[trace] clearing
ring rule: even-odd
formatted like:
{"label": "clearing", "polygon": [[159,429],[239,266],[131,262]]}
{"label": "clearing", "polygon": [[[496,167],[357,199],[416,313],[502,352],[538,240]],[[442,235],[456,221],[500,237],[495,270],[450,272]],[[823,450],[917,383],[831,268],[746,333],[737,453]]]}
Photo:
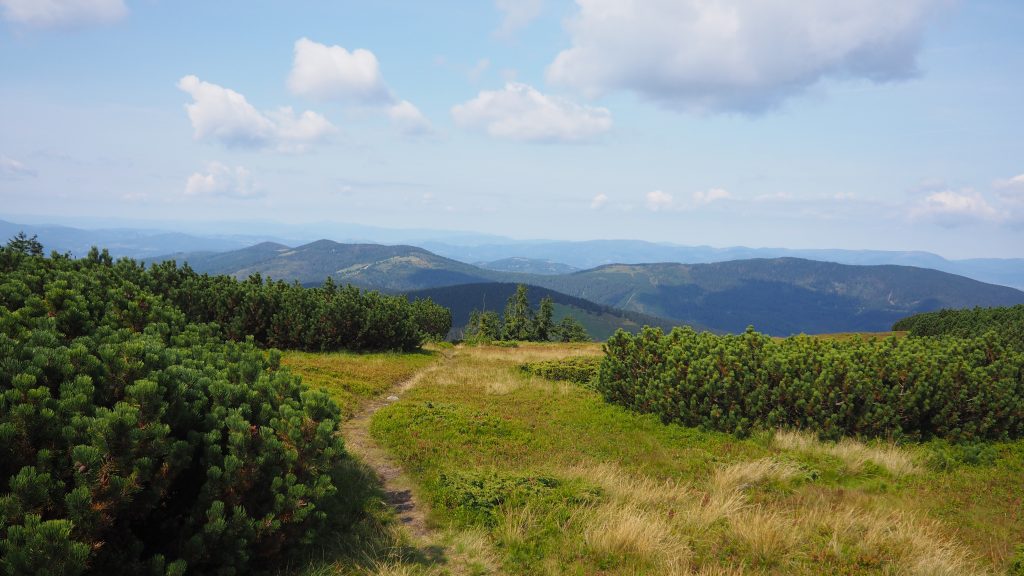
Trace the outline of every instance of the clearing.
{"label": "clearing", "polygon": [[518,368],[526,362],[602,354],[600,344],[521,344],[517,347],[460,347],[413,355],[285,354],[285,363],[311,384],[329,390],[353,418],[344,426],[348,449],[375,470],[384,483],[379,498],[399,508],[375,507],[363,540],[323,556],[298,574],[891,574],[1006,574],[1024,534],[1024,441],[955,446],[941,442],[900,446],[879,442],[822,443],[811,435],[791,432],[761,433],[745,438],[673,425],[608,404],[586,386],[534,377]]}

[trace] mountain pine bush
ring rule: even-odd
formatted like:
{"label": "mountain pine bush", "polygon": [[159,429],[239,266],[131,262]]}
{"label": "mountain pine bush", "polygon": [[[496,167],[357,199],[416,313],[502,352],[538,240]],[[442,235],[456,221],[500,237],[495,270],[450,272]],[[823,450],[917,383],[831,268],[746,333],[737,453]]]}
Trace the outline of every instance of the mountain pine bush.
{"label": "mountain pine bush", "polygon": [[[129,260],[116,261],[96,250],[80,261],[56,254],[44,259],[32,245],[13,244],[0,249],[0,574],[243,574],[271,568],[285,553],[299,551],[323,535],[343,530],[360,517],[359,496],[365,493],[338,433],[340,410],[325,394],[309,389],[280,366],[280,354],[257,345],[299,346],[316,349],[407,349],[418,345],[423,334],[406,299],[331,287],[311,290],[255,278],[242,283],[226,277],[207,277],[167,264],[147,269]],[[444,327],[436,308],[420,303],[438,330]]]}
{"label": "mountain pine bush", "polygon": [[1024,437],[1024,355],[1005,344],[994,332],[978,338],[917,338],[874,340],[832,340],[800,336],[779,340],[749,330],[743,334],[722,336],[679,328],[666,335],[659,329],[646,328],[636,336],[620,331],[606,343],[606,356],[600,368],[597,388],[607,400],[641,412],[658,414],[664,421],[742,434],[755,429],[797,428],[816,431],[823,437],[835,439],[845,435],[854,436],[923,439],[939,437],[957,441]]}

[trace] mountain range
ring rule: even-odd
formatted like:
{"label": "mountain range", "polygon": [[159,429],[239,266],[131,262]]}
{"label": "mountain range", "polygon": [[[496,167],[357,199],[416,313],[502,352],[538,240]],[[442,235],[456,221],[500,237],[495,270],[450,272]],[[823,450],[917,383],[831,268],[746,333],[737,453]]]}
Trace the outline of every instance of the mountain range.
{"label": "mountain range", "polygon": [[[337,282],[396,293],[412,293],[455,286],[523,283],[609,307],[679,324],[688,324],[720,331],[739,332],[749,325],[771,334],[809,333],[886,330],[897,320],[911,314],[943,308],[1024,304],[1024,292],[1013,288],[989,284],[937,270],[897,265],[849,265],[796,258],[760,258],[701,264],[614,264],[566,274],[539,274],[490,270],[448,258],[418,247],[365,244],[340,244],[325,239],[293,248],[269,242],[226,253],[177,254],[173,257],[201,272],[232,275],[242,279],[254,273],[315,286],[330,276]],[[480,301],[478,292],[458,297],[465,301]]]}
{"label": "mountain range", "polygon": [[[490,234],[425,229],[403,230],[344,223],[323,222],[298,226],[269,222],[234,222],[178,223],[174,231],[160,228],[167,225],[160,223],[110,220],[96,221],[93,229],[47,223],[13,223],[5,216],[0,222],[0,238],[8,238],[20,231],[38,235],[46,249],[81,256],[92,246],[106,247],[116,257],[151,258],[175,253],[218,252],[232,251],[266,241],[292,246],[299,246],[321,238],[356,244],[399,244],[416,246],[452,260],[477,264],[479,268],[536,274],[561,274],[608,264],[675,263],[695,264],[757,258],[791,257],[858,265],[894,264],[936,269],[990,283],[1024,289],[1024,258],[978,258],[951,260],[929,252],[909,251],[765,248],[692,246],[631,240],[554,241],[546,240],[515,240]],[[40,217],[22,217],[34,221]]]}

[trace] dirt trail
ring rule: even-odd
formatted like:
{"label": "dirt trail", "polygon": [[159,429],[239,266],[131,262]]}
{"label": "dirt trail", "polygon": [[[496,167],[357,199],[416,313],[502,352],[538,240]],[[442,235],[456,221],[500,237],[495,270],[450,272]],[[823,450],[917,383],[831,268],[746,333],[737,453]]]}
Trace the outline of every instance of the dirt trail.
{"label": "dirt trail", "polygon": [[353,454],[374,470],[381,481],[387,502],[394,507],[400,521],[414,539],[418,540],[431,539],[432,532],[426,525],[427,508],[414,498],[412,491],[413,484],[395,460],[386,454],[371,436],[369,429],[371,419],[378,410],[392,403],[388,398],[399,397],[414,386],[426,375],[437,370],[450,360],[447,356],[441,363],[435,364],[415,374],[366,404],[355,416],[343,424],[342,431],[347,451]]}
{"label": "dirt trail", "polygon": [[412,539],[412,543],[429,557],[435,559],[444,573],[459,575],[467,572],[466,567],[472,564],[471,560],[445,544],[443,536],[428,526],[426,520],[430,508],[416,497],[413,483],[398,463],[383,450],[372,437],[369,430],[371,419],[378,410],[400,399],[403,394],[418,384],[425,376],[444,368],[453,358],[454,352],[442,352],[444,357],[441,361],[413,375],[366,404],[349,420],[343,424],[342,431],[346,444],[346,449],[375,471],[381,482],[385,495],[386,502],[394,508],[397,518]]}

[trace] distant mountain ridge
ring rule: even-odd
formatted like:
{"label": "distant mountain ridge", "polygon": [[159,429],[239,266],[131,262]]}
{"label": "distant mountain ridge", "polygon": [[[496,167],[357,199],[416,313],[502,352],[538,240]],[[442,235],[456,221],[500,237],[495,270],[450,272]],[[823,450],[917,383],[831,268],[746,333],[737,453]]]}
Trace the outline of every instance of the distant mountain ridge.
{"label": "distant mountain ridge", "polygon": [[273,243],[263,243],[244,249],[220,254],[180,254],[162,258],[186,261],[198,272],[230,275],[243,280],[255,272],[267,277],[309,284],[320,284],[330,275],[336,282],[392,292],[400,292],[451,285],[508,280],[507,273],[487,270],[439,256],[421,248],[403,245],[355,244],[342,244],[327,240],[321,240],[293,248]]}
{"label": "distant mountain ridge", "polygon": [[705,264],[614,264],[568,274],[551,275],[504,272],[485,269],[437,255],[419,247],[366,244],[343,244],[322,240],[294,248],[266,243],[225,254],[184,256],[195,270],[244,278],[255,273],[279,279],[319,285],[328,275],[336,281],[391,292],[408,292],[470,284],[501,283],[522,283],[541,287],[602,305],[721,331],[742,331],[748,324],[772,334],[887,330],[896,320],[909,315],[937,309],[1024,304],[1024,292],[935,270],[897,265],[863,266],[789,258],[738,260]]}
{"label": "distant mountain ridge", "polygon": [[437,254],[465,262],[498,260],[511,257],[552,261],[581,269],[589,269],[608,264],[677,263],[692,264],[763,258],[788,257],[855,265],[902,265],[933,269],[969,277],[980,281],[1024,289],[1024,258],[979,258],[950,260],[929,252],[919,251],[848,250],[838,249],[806,249],[688,246],[632,240],[592,240],[588,241],[541,241],[498,244],[457,245],[434,241],[423,242],[419,245]]}
{"label": "distant mountain ridge", "polygon": [[548,260],[517,257],[511,257],[493,261],[473,263],[478,267],[494,271],[549,275],[566,274],[581,270],[577,267]]}
{"label": "distant mountain ridge", "polygon": [[[92,245],[107,248],[116,257],[127,256],[139,259],[207,253],[233,251],[269,240],[296,246],[317,238],[330,238],[348,243],[403,245],[417,246],[440,256],[466,263],[478,263],[480,268],[509,272],[552,274],[570,272],[569,268],[588,269],[607,264],[670,263],[694,264],[758,258],[792,257],[846,264],[871,265],[894,264],[936,269],[986,282],[1024,289],[1024,258],[978,258],[950,260],[929,252],[826,249],[805,249],[691,246],[633,240],[558,241],[542,240],[515,240],[490,234],[436,230],[402,230],[352,224],[323,222],[298,226],[264,222],[254,223],[226,222],[205,225],[212,232],[187,234],[161,229],[130,227],[123,220],[102,229],[83,229],[65,225],[41,224],[17,224],[0,218],[0,236],[6,239],[23,230],[29,234],[38,234],[46,250],[83,256]],[[186,228],[201,229],[202,225],[190,224]],[[256,228],[261,234],[251,234]]]}
{"label": "distant mountain ridge", "polygon": [[1024,302],[1024,292],[1012,288],[983,283],[968,278],[930,269],[896,265],[860,266],[791,258],[740,260],[706,264],[663,264],[609,265],[568,275],[537,278],[538,285],[611,306],[710,327],[721,331],[738,332],[751,325],[770,334],[784,335],[802,332],[810,333],[887,330],[896,320],[921,311],[954,308],[1005,306]]}
{"label": "distant mountain ridge", "polygon": [[[623,310],[599,304],[538,286],[528,286],[528,298],[533,308],[538,308],[542,298],[550,297],[555,305],[555,317],[556,323],[562,316],[571,315],[582,323],[592,337],[601,340],[607,339],[619,328],[634,332],[646,325],[660,327],[667,331],[679,323],[636,312]],[[454,331],[459,332],[468,322],[472,311],[493,311],[501,314],[509,297],[515,293],[517,285],[513,283],[478,283],[419,290],[406,293],[409,298],[428,298],[452,311]],[[694,326],[698,330],[704,327]]]}

